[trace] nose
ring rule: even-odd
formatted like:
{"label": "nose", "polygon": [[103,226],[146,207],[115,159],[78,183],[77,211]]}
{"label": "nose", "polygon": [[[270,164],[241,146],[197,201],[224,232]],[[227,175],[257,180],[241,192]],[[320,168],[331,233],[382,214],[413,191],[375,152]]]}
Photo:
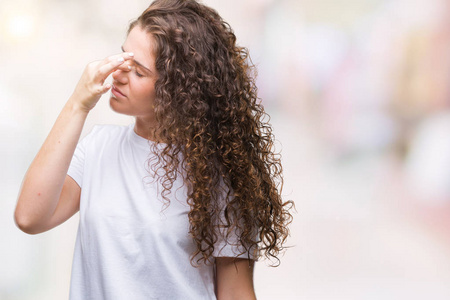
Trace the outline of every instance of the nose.
{"label": "nose", "polygon": [[112,73],[112,76],[113,80],[121,84],[127,84],[128,82],[128,72],[118,69]]}

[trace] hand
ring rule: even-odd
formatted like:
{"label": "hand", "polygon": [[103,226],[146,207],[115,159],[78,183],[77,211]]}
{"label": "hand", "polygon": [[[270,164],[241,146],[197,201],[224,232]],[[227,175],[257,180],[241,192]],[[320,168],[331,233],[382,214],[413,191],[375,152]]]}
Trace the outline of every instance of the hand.
{"label": "hand", "polygon": [[125,71],[129,71],[129,63],[127,62],[133,59],[133,53],[123,53],[116,55],[110,56],[102,60],[89,63],[85,69],[77,85],[73,94],[72,101],[75,101],[74,105],[80,109],[88,112],[94,107],[102,95],[108,91],[111,87],[111,84],[105,84],[106,78],[113,72],[118,69]]}

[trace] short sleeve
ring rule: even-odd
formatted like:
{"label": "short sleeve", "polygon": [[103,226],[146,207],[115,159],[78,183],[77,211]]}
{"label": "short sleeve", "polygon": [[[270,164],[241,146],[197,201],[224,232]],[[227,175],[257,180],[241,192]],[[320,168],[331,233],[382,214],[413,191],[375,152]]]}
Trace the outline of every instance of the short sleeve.
{"label": "short sleeve", "polygon": [[236,229],[227,236],[226,235],[226,229],[222,229],[218,235],[218,239],[214,246],[214,250],[213,255],[215,257],[232,257],[250,259],[255,259],[256,255],[255,254],[256,249],[252,248],[253,249],[247,249],[240,243],[238,234]]}
{"label": "short sleeve", "polygon": [[[215,222],[218,229],[217,236],[217,240],[214,246],[213,257],[232,257],[250,259],[255,259],[257,256],[257,251],[256,247],[248,248],[250,247],[244,247],[240,240],[240,233],[238,228],[234,228],[227,236],[228,229],[225,226],[226,222],[224,214],[226,200],[221,199],[221,203],[220,216],[219,220],[216,220]],[[256,239],[256,233],[255,236]]]}
{"label": "short sleeve", "polygon": [[74,179],[79,186],[82,187],[86,152],[87,145],[91,139],[96,127],[79,142],[76,148],[69,167],[67,174]]}

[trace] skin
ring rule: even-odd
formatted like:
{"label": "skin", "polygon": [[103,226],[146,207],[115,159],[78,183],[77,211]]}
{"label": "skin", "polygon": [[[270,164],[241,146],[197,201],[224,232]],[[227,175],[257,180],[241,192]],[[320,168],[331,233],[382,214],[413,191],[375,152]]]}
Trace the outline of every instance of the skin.
{"label": "skin", "polygon": [[[154,108],[155,88],[154,84],[157,79],[157,73],[155,68],[154,45],[153,37],[137,26],[131,31],[122,47],[124,51],[132,51],[110,56],[102,60],[90,63],[85,69],[72,95],[68,100],[57,119],[49,134],[25,175],[19,194],[14,216],[17,226],[23,231],[29,234],[37,234],[52,229],[65,221],[79,211],[81,188],[67,173],[73,155],[87,117],[102,95],[112,89],[110,101],[111,108],[118,113],[135,116],[136,120],[134,131],[143,138],[152,139],[151,128],[155,126]],[[216,285],[218,300],[236,299],[256,299],[253,286],[253,261],[224,257],[216,258]],[[106,78],[112,74],[113,84],[105,84]]]}
{"label": "skin", "polygon": [[[135,116],[136,120],[135,131],[138,135],[148,139],[154,139],[149,129],[155,127],[156,123],[154,113],[155,83],[158,77],[155,65],[154,46],[155,42],[151,35],[147,33],[137,25],[129,34],[125,42],[122,47],[123,51],[133,51],[134,55],[134,59],[126,63],[131,67],[131,71],[122,69],[117,70],[112,74],[113,80],[113,92],[111,93],[110,104],[111,108],[118,113]],[[116,88],[125,96],[114,93]]]}
{"label": "skin", "polygon": [[216,277],[217,299],[222,300],[238,300],[236,299],[252,300],[256,300],[253,283],[253,279],[254,261],[245,259],[236,259],[229,257],[218,257],[216,260]]}

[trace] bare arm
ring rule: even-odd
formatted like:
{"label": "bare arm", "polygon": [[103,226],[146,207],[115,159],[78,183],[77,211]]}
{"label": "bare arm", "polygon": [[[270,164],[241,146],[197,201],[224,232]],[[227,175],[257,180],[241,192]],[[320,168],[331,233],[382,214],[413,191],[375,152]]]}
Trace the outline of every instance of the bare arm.
{"label": "bare arm", "polygon": [[88,64],[74,92],[62,110],[47,138],[29,168],[24,178],[18,199],[14,215],[16,223],[20,229],[27,233],[34,234],[46,231],[64,222],[79,210],[80,188],[73,179],[66,175],[88,113],[95,105],[103,94],[109,90],[110,84],[104,85],[106,78],[115,70],[123,65],[124,61],[133,58],[125,53],[118,55],[112,56],[102,61],[98,61]]}
{"label": "bare arm", "polygon": [[218,300],[256,300],[253,283],[253,277],[254,261],[245,259],[236,259],[229,257],[218,257],[216,260],[216,276],[217,296]]}
{"label": "bare arm", "polygon": [[[67,171],[73,154],[77,144],[87,113],[75,107],[73,101],[69,100],[63,109],[46,140],[30,166],[23,181],[15,212],[15,220],[20,229],[25,232],[33,234],[45,231],[57,225],[50,227],[53,222],[52,218],[58,205],[60,195],[67,197],[62,197],[62,201],[59,207],[65,210],[66,219],[73,215],[78,209],[79,192],[75,191],[77,186],[69,183],[65,184]],[[64,194],[62,195],[63,185],[66,185]],[[60,224],[66,220],[61,220]]]}

